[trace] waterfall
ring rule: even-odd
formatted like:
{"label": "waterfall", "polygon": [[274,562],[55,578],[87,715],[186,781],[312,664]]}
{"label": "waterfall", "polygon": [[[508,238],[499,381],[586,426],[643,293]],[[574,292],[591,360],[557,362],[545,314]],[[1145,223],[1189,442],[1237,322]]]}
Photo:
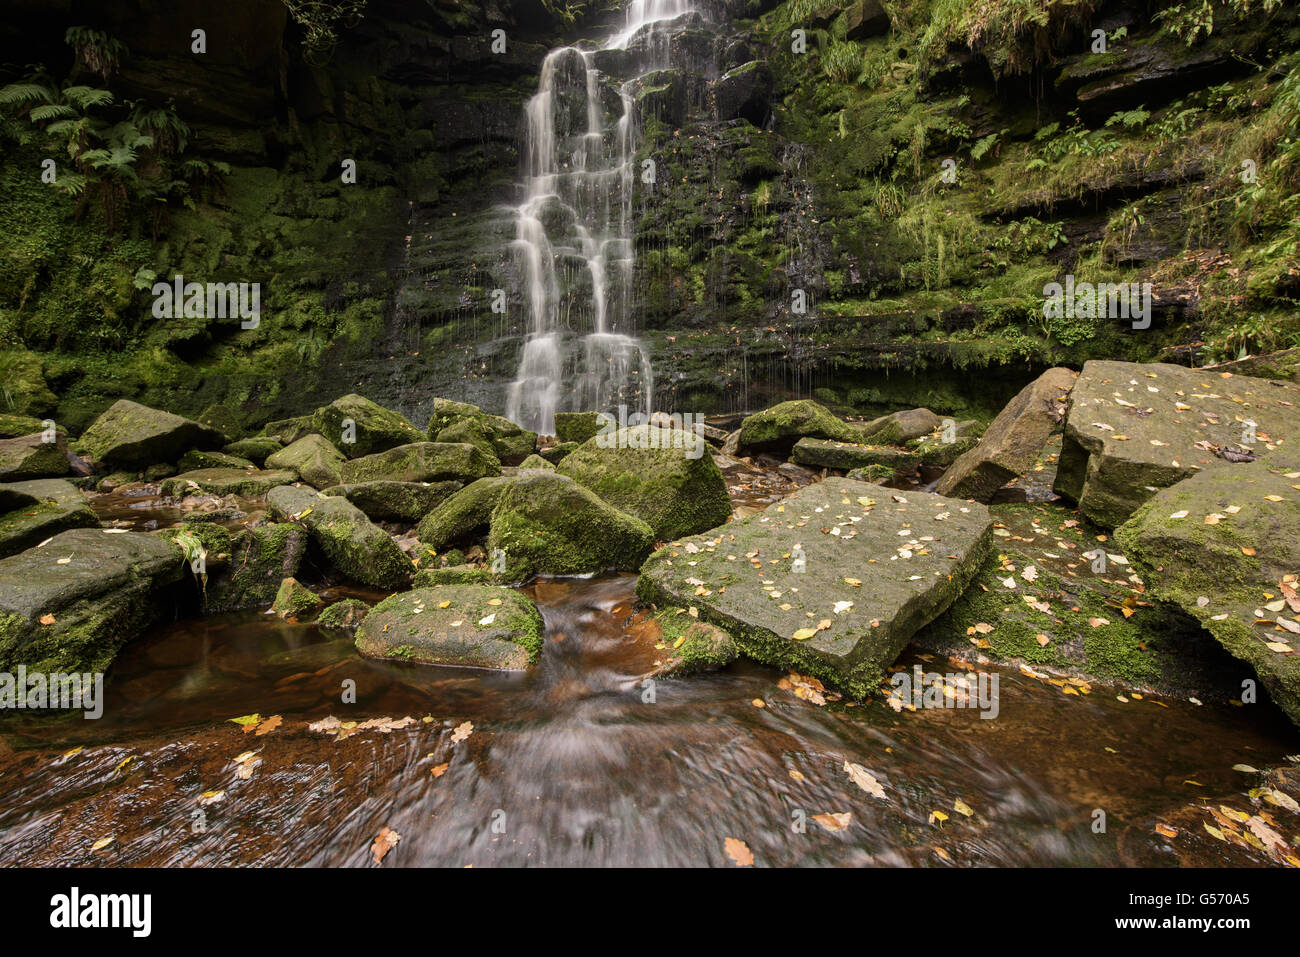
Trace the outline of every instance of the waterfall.
{"label": "waterfall", "polygon": [[653,373],[647,351],[632,334],[634,322],[631,306],[633,268],[632,203],[638,135],[631,79],[615,87],[595,64],[600,51],[625,50],[631,42],[647,47],[653,60],[665,60],[667,43],[658,42],[658,26],[692,12],[691,0],[631,0],[623,29],[598,46],[566,46],[550,51],[543,62],[538,91],[525,105],[523,202],[515,209],[516,233],[510,247],[519,268],[528,305],[528,329],[507,404],[507,416],[522,426],[546,434],[554,433],[554,412],[588,410],[616,412],[620,404],[650,412],[653,399]]}

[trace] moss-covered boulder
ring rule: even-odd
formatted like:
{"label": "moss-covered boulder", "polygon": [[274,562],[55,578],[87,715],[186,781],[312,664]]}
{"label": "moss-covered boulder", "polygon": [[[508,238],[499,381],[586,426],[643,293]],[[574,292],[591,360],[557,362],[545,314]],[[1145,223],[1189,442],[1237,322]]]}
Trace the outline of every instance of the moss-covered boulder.
{"label": "moss-covered boulder", "polygon": [[75,450],[98,467],[111,469],[122,468],[142,468],[159,461],[174,461],[189,448],[217,449],[228,443],[226,437],[218,430],[171,413],[147,407],[122,398],[99,416],[75,443]]}
{"label": "moss-covered boulder", "polygon": [[257,467],[251,460],[223,452],[196,450],[188,450],[177,462],[178,471],[182,472],[206,469],[252,469]]}
{"label": "moss-covered boulder", "polygon": [[522,428],[508,419],[480,411],[477,415],[464,415],[454,419],[436,433],[431,432],[431,437],[438,442],[463,442],[474,445],[507,465],[517,464],[534,452],[537,446],[537,434]]}
{"label": "moss-covered boulder", "polygon": [[564,442],[548,448],[542,449],[538,454],[547,461],[556,465],[575,450],[579,447],[579,443],[569,442]]}
{"label": "moss-covered boulder", "polygon": [[252,498],[264,497],[272,488],[293,483],[298,477],[296,472],[284,469],[226,468],[218,467],[189,471],[165,480],[160,484],[160,493],[164,496],[178,499],[191,495],[234,495]]}
{"label": "moss-covered boulder", "polygon": [[1151,594],[1177,604],[1201,623],[1229,653],[1252,666],[1272,697],[1295,723],[1300,724],[1300,535],[1300,449],[1280,449],[1253,462],[1209,470],[1153,495],[1116,533],[1116,539],[1136,563]]}
{"label": "moss-covered boulder", "polygon": [[316,410],[311,419],[313,428],[332,443],[350,460],[426,439],[424,434],[399,413],[389,410],[356,393],[341,397],[330,404]]}
{"label": "moss-covered boulder", "polygon": [[738,445],[741,453],[764,452],[787,456],[799,439],[807,437],[849,442],[859,442],[859,432],[817,402],[810,400],[793,400],[778,404],[762,412],[749,416],[742,421]]}
{"label": "moss-covered boulder", "polygon": [[272,602],[282,581],[297,574],[307,546],[308,536],[301,526],[289,523],[276,523],[251,527],[238,533],[230,543],[230,559],[215,570],[209,566],[209,577],[204,590],[206,612],[213,613],[265,606]]}
{"label": "moss-covered boulder", "polygon": [[543,641],[543,621],[534,603],[525,596],[508,588],[471,585],[445,585],[421,588],[392,596],[373,608],[358,628],[355,645],[363,656],[426,664],[480,668],[502,671],[522,671],[540,659]]}
{"label": "moss-covered boulder", "polygon": [[406,586],[414,575],[414,566],[389,535],[369,520],[362,511],[342,497],[322,495],[300,486],[280,486],[269,492],[268,501],[272,515],[279,521],[301,523],[312,541],[319,547],[331,564],[351,580],[379,588],[394,589]]}
{"label": "moss-covered boulder", "polygon": [[925,436],[938,428],[941,422],[941,418],[929,409],[919,408],[892,413],[863,424],[852,426],[861,436],[854,441],[875,445],[903,445],[912,440]]}
{"label": "moss-covered boulder", "polygon": [[1021,390],[997,416],[975,448],[959,457],[942,477],[935,488],[935,493],[987,502],[997,490],[1032,468],[1051,436],[1063,426],[1068,398],[1077,378],[1077,372],[1059,367],[1048,370]]}
{"label": "moss-covered boulder", "polygon": [[330,605],[320,612],[316,619],[315,623],[319,628],[354,632],[370,611],[370,606],[358,599],[346,599]]}
{"label": "moss-covered boulder", "polygon": [[850,470],[845,477],[852,480],[865,482],[873,484],[889,481],[895,477],[896,471],[892,466],[880,464],[874,464]]}
{"label": "moss-covered boulder", "polygon": [[12,672],[20,663],[30,671],[80,673],[105,671],[120,648],[166,614],[174,614],[169,588],[188,572],[172,546],[158,536],[133,532],[106,534],[100,529],[83,528],[62,532],[43,546],[0,560],[0,670]]}
{"label": "moss-covered boulder", "polygon": [[465,419],[481,418],[487,414],[480,408],[471,404],[443,398],[435,398],[427,431],[428,437],[432,438],[453,423]]}
{"label": "moss-covered boulder", "polygon": [[492,513],[488,549],[504,551],[508,579],[516,580],[538,575],[584,574],[608,569],[637,569],[654,544],[650,527],[640,519],[618,510],[567,476],[542,472],[531,472],[517,477],[505,486]]}
{"label": "moss-covered boulder", "polygon": [[264,429],[264,436],[274,438],[282,445],[287,446],[308,435],[319,434],[313,423],[313,414],[269,422]]}
{"label": "moss-covered boulder", "polygon": [[1104,527],[1117,527],[1157,491],[1205,470],[1234,467],[1285,442],[1300,443],[1300,384],[1209,372],[1173,365],[1089,360],[1084,366],[1072,391],[1054,491],[1074,501],[1089,519]]}
{"label": "moss-covered boulder", "polygon": [[652,620],[654,630],[658,632],[659,640],[655,647],[662,645],[663,656],[654,672],[657,677],[681,676],[719,669],[736,660],[741,652],[730,634],[716,626],[691,617],[682,607],[656,613]]}
{"label": "moss-covered boulder", "polygon": [[428,482],[455,481],[465,483],[484,477],[500,474],[500,463],[474,446],[464,443],[418,442],[397,447],[384,452],[349,461],[341,468],[341,480],[333,484],[356,484],[379,481],[410,482]]}
{"label": "moss-covered boulder", "polygon": [[256,436],[236,441],[225,446],[222,451],[227,454],[250,461],[259,467],[263,465],[268,457],[279,451],[283,446],[277,438],[266,436]]}
{"label": "moss-covered boulder", "polygon": [[[965,453],[976,447],[979,441],[979,434],[972,434],[972,430],[978,429],[979,424],[972,419],[964,422],[955,424],[956,434],[949,434],[943,430],[908,442],[906,447],[918,455],[920,465],[932,467],[948,468]],[[962,433],[963,427],[967,432]]]}
{"label": "moss-covered boulder", "polygon": [[17,437],[0,439],[0,482],[10,482],[67,475],[71,471],[67,451],[66,435],[60,430],[53,433],[54,441],[46,441],[47,435],[44,431]]}
{"label": "moss-covered boulder", "polygon": [[63,479],[39,479],[0,485],[0,558],[16,554],[37,545],[46,539],[66,530],[78,528],[97,528],[101,522],[76,487]]}
{"label": "moss-covered boulder", "polygon": [[792,458],[796,464],[812,467],[848,470],[876,465],[885,465],[896,471],[901,470],[912,471],[920,464],[920,454],[912,450],[882,445],[871,445],[841,442],[832,440],[803,438],[794,445]]}
{"label": "moss-covered boulder", "polygon": [[845,479],[830,479],[801,489],[769,508],[706,534],[676,541],[655,552],[642,568],[637,591],[642,600],[662,607],[696,608],[699,619],[718,626],[733,637],[745,655],[759,661],[817,676],[862,698],[874,692],[883,674],[915,632],[940,614],[962,593],[991,551],[992,525],[987,508],[920,492],[905,493]]}
{"label": "moss-covered boulder", "polygon": [[341,484],[341,470],[347,459],[320,434],[310,433],[293,442],[267,458],[264,465],[268,469],[294,471],[302,481],[319,489]]}
{"label": "moss-covered boulder", "polygon": [[297,619],[308,617],[323,607],[324,601],[316,594],[292,577],[288,577],[281,582],[271,606],[276,615],[282,619],[293,618]]}
{"label": "moss-covered boulder", "polygon": [[542,469],[551,470],[557,467],[539,454],[533,453],[521,462],[519,466],[520,469]]}
{"label": "moss-covered boulder", "polygon": [[452,566],[424,568],[417,572],[412,586],[418,588],[439,585],[495,584],[501,584],[501,576],[495,575],[489,568],[466,564]]}
{"label": "moss-covered boulder", "polygon": [[559,464],[557,473],[570,477],[613,506],[648,523],[657,540],[670,540],[723,524],[732,513],[726,484],[703,439],[691,432],[643,425],[624,429],[588,440]]}
{"label": "moss-covered boulder", "polygon": [[377,481],[350,485],[338,485],[323,490],[324,495],[345,497],[364,512],[370,519],[406,522],[417,522],[463,486],[459,482],[449,481],[430,483],[412,482]]}
{"label": "moss-covered boulder", "polygon": [[593,438],[602,430],[602,419],[598,412],[555,412],[554,417],[555,438],[561,443],[574,443],[581,444]]}
{"label": "moss-covered boulder", "polygon": [[513,477],[496,476],[480,479],[455,492],[426,515],[419,523],[416,531],[420,544],[435,550],[441,550],[454,543],[472,538],[487,531],[491,516],[502,491],[513,481]]}
{"label": "moss-covered boulder", "polygon": [[7,413],[0,413],[0,439],[16,438],[42,432],[47,428],[44,420],[30,416]]}

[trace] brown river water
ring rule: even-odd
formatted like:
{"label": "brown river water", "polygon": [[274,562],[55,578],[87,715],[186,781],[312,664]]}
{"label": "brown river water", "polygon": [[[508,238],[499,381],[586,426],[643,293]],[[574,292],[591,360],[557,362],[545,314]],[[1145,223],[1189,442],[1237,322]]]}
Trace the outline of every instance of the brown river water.
{"label": "brown river water", "polygon": [[[0,860],[10,865],[245,865],[376,866],[371,844],[385,827],[401,836],[380,866],[728,865],[750,853],[755,865],[1268,865],[1270,856],[1242,840],[1219,840],[1205,830],[1227,811],[1267,815],[1288,838],[1300,830],[1300,816],[1247,795],[1265,779],[1233,767],[1273,768],[1300,752],[1300,736],[1276,712],[1144,695],[1098,684],[1082,695],[1010,668],[999,669],[999,716],[983,721],[976,710],[892,710],[881,697],[860,704],[800,695],[773,669],[742,661],[714,674],[644,681],[663,653],[634,602],[635,575],[605,575],[587,579],[543,580],[526,587],[546,619],[546,643],[540,666],[521,676],[364,660],[345,639],[253,610],[167,624],[125,647],[110,675],[103,719],[9,713],[0,722]],[[118,495],[98,502],[103,517],[136,527],[176,522],[181,511]],[[754,508],[792,488],[785,476],[731,471],[738,508]],[[952,673],[961,667],[910,648],[899,664]],[[877,783],[870,791],[855,783],[845,763],[865,769]],[[342,703],[344,683],[355,683],[355,703]],[[255,714],[261,721],[244,726],[228,719]]]}

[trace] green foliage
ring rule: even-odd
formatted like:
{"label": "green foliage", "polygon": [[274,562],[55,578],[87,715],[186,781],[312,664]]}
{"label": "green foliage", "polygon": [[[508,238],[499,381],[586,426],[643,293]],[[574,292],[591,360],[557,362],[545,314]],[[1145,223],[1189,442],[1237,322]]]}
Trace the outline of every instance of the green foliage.
{"label": "green foliage", "polygon": [[327,62],[338,40],[338,31],[341,26],[354,27],[364,18],[367,0],[282,0],[291,15],[304,31],[303,47],[305,60],[314,65],[322,65]]}

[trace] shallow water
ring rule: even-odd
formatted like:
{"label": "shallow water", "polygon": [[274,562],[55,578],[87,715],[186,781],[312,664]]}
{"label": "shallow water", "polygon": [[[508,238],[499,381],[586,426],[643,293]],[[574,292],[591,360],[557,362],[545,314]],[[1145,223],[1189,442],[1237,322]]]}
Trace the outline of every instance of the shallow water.
{"label": "shallow water", "polygon": [[[17,864],[250,864],[373,865],[371,843],[384,826],[403,836],[382,865],[720,865],[730,863],[728,839],[743,842],[757,865],[895,865],[1268,864],[1267,853],[1208,835],[1209,806],[1272,814],[1283,835],[1300,830],[1300,816],[1247,797],[1260,777],[1232,769],[1237,763],[1265,769],[1300,751],[1300,737],[1276,712],[1130,694],[1095,683],[1082,693],[1015,670],[999,669],[999,715],[986,721],[974,710],[894,710],[880,697],[859,705],[799,698],[774,669],[741,662],[717,673],[646,681],[665,653],[634,601],[634,575],[609,575],[586,579],[544,580],[527,587],[546,619],[546,643],[540,666],[522,676],[360,659],[347,637],[251,611],[168,624],[126,647],[113,668],[102,720],[8,713],[1,724],[0,860]],[[411,717],[404,727],[321,732],[308,725],[332,716],[344,721]],[[900,666],[955,673],[964,666],[909,650]],[[846,761],[868,770],[883,790],[873,795],[851,780]],[[280,720],[246,729],[228,719],[254,714]],[[776,486],[752,480],[743,493],[765,498]],[[1175,827],[1172,839],[1155,833],[1157,822]],[[349,682],[355,684],[355,703],[342,703]]]}

